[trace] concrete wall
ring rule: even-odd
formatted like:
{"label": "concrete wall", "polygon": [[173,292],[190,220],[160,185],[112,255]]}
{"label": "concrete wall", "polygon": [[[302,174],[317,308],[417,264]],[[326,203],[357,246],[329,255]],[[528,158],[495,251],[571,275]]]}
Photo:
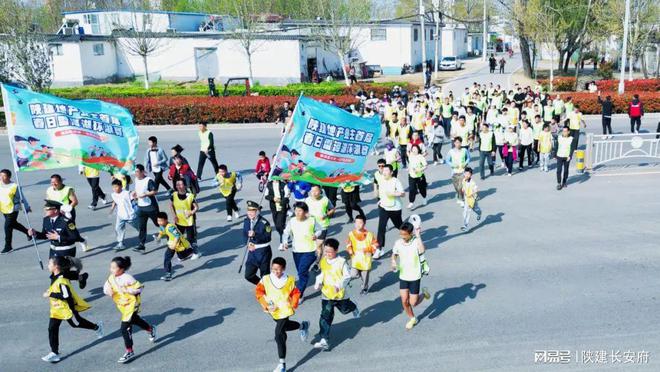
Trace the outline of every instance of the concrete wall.
{"label": "concrete wall", "polygon": [[51,43],[51,47],[56,44],[60,44],[62,47],[63,55],[57,55],[53,54],[52,58],[53,74],[53,87],[79,86],[83,84],[83,70],[81,62],[80,43]]}
{"label": "concrete wall", "polygon": [[[114,43],[106,41],[88,42],[80,43],[80,54],[83,77],[83,82],[87,84],[107,82],[112,80],[117,77],[117,60],[116,49]],[[94,52],[94,45],[103,45],[103,55],[96,55]]]}
{"label": "concrete wall", "polygon": [[[359,57],[369,65],[379,65],[382,67],[384,74],[395,75],[400,75],[402,64],[411,62],[412,45],[410,41],[412,37],[410,26],[404,25],[382,25],[384,26],[364,27],[357,33],[360,40],[358,48]],[[386,40],[371,40],[371,28],[384,28],[386,31]]]}
{"label": "concrete wall", "polygon": [[465,57],[467,54],[467,30],[463,28],[443,28],[442,33],[441,45],[442,56],[450,56]]}

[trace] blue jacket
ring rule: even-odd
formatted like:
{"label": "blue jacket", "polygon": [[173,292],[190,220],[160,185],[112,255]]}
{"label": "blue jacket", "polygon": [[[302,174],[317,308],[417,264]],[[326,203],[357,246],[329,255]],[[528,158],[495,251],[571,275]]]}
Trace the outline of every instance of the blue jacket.
{"label": "blue jacket", "polygon": [[[168,157],[164,151],[164,150],[159,147],[157,147],[155,151],[157,151],[158,166],[160,167],[161,171],[169,171],[168,161]],[[149,155],[152,149],[148,149],[146,153],[145,152],[144,164],[146,172],[152,172],[151,158]]]}
{"label": "blue jacket", "polygon": [[294,199],[298,200],[305,199],[308,195],[308,194],[311,189],[311,184],[304,181],[294,181],[286,183],[294,197]]}

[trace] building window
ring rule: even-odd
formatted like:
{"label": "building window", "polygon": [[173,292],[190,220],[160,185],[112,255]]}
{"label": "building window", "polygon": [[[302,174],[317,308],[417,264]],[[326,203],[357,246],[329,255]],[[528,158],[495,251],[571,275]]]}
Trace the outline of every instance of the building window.
{"label": "building window", "polygon": [[51,44],[50,46],[51,52],[53,56],[62,56],[63,54],[63,45],[61,44]]}
{"label": "building window", "polygon": [[419,37],[418,33],[418,29],[415,28],[413,34],[413,41],[416,42],[417,42]]}
{"label": "building window", "polygon": [[371,31],[371,41],[385,41],[386,39],[386,29],[384,28],[372,28]]}
{"label": "building window", "polygon": [[91,25],[93,34],[99,34],[100,32],[100,28],[97,14],[85,14],[84,17],[84,23]]}
{"label": "building window", "polygon": [[430,29],[429,34],[429,40],[432,40],[430,41],[434,40],[434,30],[432,29]]}
{"label": "building window", "polygon": [[104,54],[104,45],[102,44],[94,44],[93,47],[93,52],[95,56],[103,56]]}

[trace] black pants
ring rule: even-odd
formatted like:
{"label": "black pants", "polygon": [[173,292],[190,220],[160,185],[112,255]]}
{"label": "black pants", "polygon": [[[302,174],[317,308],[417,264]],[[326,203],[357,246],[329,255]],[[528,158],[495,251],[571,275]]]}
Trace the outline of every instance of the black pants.
{"label": "black pants", "polygon": [[278,356],[281,360],[286,358],[286,343],[287,337],[286,332],[295,330],[300,329],[301,326],[299,322],[291,321],[288,317],[281,319],[275,319],[276,324],[275,331],[275,340],[277,344],[278,352]]}
{"label": "black pants", "polygon": [[194,253],[197,253],[197,232],[196,227],[194,224],[191,226],[185,226],[179,225],[177,224],[176,226],[182,234],[185,234],[186,238],[191,245],[192,248]]}
{"label": "black pants", "polygon": [[532,147],[531,143],[530,145],[522,145],[520,146],[519,157],[519,168],[523,168],[525,156],[526,153],[528,157],[528,166],[532,166],[534,159],[532,148]]}
{"label": "black pants", "polygon": [[[62,320],[60,319],[50,318],[48,329],[49,342],[52,352],[59,355],[59,330]],[[97,325],[85,319],[77,312],[73,312],[73,316],[79,324],[76,324],[73,320],[73,318],[66,320],[71,327],[76,328],[80,328],[94,330],[98,329]]]}
{"label": "black pants", "polygon": [[132,333],[132,326],[136,325],[146,331],[151,331],[152,327],[144,320],[139,316],[137,312],[134,312],[130,320],[126,322],[122,321],[120,326],[120,330],[127,350],[132,350],[133,344]]}
{"label": "black pants", "polygon": [[235,188],[233,188],[230,194],[226,196],[222,195],[224,196],[226,201],[225,206],[226,206],[227,216],[231,216],[234,211],[238,211],[239,209],[236,203],[235,198],[236,192],[237,192]]}
{"label": "black pants", "polygon": [[343,314],[347,314],[352,312],[356,309],[356,305],[349,299],[334,300],[322,299],[322,306],[321,313],[319,321],[320,333],[319,332],[320,337],[327,340],[329,337],[330,330],[334,317],[334,309],[336,308]]}
{"label": "black pants", "polygon": [[[569,167],[570,161],[569,163],[569,158],[559,157],[557,157],[557,183],[561,185],[565,185],[568,179]],[[562,174],[563,171],[563,176]]]}
{"label": "black pants", "polygon": [[377,239],[380,247],[385,247],[385,238],[387,226],[388,221],[391,220],[397,230],[401,225],[403,223],[402,218],[402,210],[388,211],[379,206],[379,218],[377,235]]}
{"label": "black pants", "polygon": [[[245,266],[245,279],[257,286],[262,276],[263,277],[270,273],[270,263],[272,256],[272,252],[270,246],[266,247],[260,248],[248,253],[248,257]],[[256,275],[258,270],[260,275]]]}
{"label": "black pants", "polygon": [[570,130],[570,136],[572,136],[571,151],[570,156],[572,156],[575,150],[578,148],[579,144],[579,138],[580,130],[578,129],[574,130]]}
{"label": "black pants", "polygon": [[603,115],[602,120],[603,135],[605,135],[612,134],[611,121],[611,117],[604,117]]}
{"label": "black pants", "polygon": [[442,119],[442,123],[446,138],[450,138],[451,121],[451,117],[445,118],[444,116]]}
{"label": "black pants", "polygon": [[137,209],[136,216],[138,225],[139,239],[139,248],[144,249],[146,241],[147,233],[147,226],[148,220],[152,221],[157,228],[158,226],[156,217],[159,210],[155,209],[150,211],[146,211],[140,208]]}
{"label": "black pants", "polygon": [[271,212],[274,226],[280,237],[280,243],[282,243],[282,237],[284,230],[286,226],[287,213],[286,209],[283,208],[282,210],[278,211],[275,209],[271,209]]}
{"label": "black pants", "polygon": [[100,184],[100,178],[98,177],[95,177],[91,178],[86,178],[92,190],[92,200],[91,205],[96,207],[99,199],[100,198],[105,201],[106,196],[105,194],[100,187],[99,182]]}
{"label": "black pants", "polygon": [[499,70],[500,74],[504,73],[504,66],[502,65],[501,64]]}
{"label": "black pants", "polygon": [[433,160],[435,161],[442,160],[443,158],[442,153],[441,155],[442,142],[438,143],[433,143],[432,150],[433,148]]}
{"label": "black pants", "polygon": [[175,250],[168,247],[165,251],[164,256],[164,262],[163,266],[166,273],[172,273],[172,260],[175,255],[181,260],[184,260],[194,253],[193,249],[191,248],[186,249],[180,252],[176,252]]}
{"label": "black pants", "polygon": [[12,249],[13,230],[19,231],[27,235],[27,228],[17,221],[18,211],[13,212],[8,214],[3,214],[4,218],[5,247],[3,248],[8,249]]}
{"label": "black pants", "polygon": [[359,205],[360,198],[359,195],[359,188],[357,185],[352,192],[346,192],[342,191],[342,201],[345,206],[347,214],[350,220],[353,220],[353,211],[355,211],[360,215],[364,215],[364,211],[362,209]]}
{"label": "black pants", "polygon": [[425,175],[418,178],[408,177],[409,183],[409,202],[412,203],[414,202],[418,193],[425,199],[427,195],[427,184],[426,180]]}
{"label": "black pants", "polygon": [[399,145],[399,151],[401,159],[401,163],[403,167],[403,168],[407,167],[408,156],[407,155],[407,145]]}
{"label": "black pants", "polygon": [[202,178],[202,174],[205,163],[207,159],[211,162],[214,170],[214,177],[218,171],[218,164],[216,158],[215,151],[209,149],[208,154],[202,151],[200,151],[197,170],[196,174],[199,180],[203,179]]}
{"label": "black pants", "polygon": [[323,186],[323,190],[325,194],[325,195],[335,206],[337,203],[338,191],[338,187],[327,186]]}
{"label": "black pants", "polygon": [[631,133],[635,133],[636,130],[638,132],[641,126],[641,117],[631,117],[630,119]]}
{"label": "black pants", "polygon": [[533,149],[535,156],[535,164],[538,164],[540,160],[539,141],[538,139],[534,139],[533,145]]}
{"label": "black pants", "polygon": [[508,152],[506,158],[505,157],[505,162],[507,169],[508,174],[512,174],[513,166],[513,154],[512,152]]}
{"label": "black pants", "polygon": [[157,191],[158,193],[159,185],[163,185],[163,187],[167,190],[171,190],[171,189],[170,185],[166,182],[163,176],[164,171],[162,170],[159,172],[153,172],[154,177],[154,181],[156,189],[156,193]]}

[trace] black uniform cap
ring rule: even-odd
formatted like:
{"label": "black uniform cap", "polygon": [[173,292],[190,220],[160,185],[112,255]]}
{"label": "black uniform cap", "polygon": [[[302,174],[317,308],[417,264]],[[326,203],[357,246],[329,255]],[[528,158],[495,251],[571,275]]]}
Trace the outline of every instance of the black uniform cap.
{"label": "black uniform cap", "polygon": [[44,208],[47,209],[59,209],[62,205],[62,203],[52,200],[45,200],[45,203]]}
{"label": "black uniform cap", "polygon": [[247,209],[250,210],[260,210],[261,208],[259,204],[253,201],[249,200],[247,202]]}

